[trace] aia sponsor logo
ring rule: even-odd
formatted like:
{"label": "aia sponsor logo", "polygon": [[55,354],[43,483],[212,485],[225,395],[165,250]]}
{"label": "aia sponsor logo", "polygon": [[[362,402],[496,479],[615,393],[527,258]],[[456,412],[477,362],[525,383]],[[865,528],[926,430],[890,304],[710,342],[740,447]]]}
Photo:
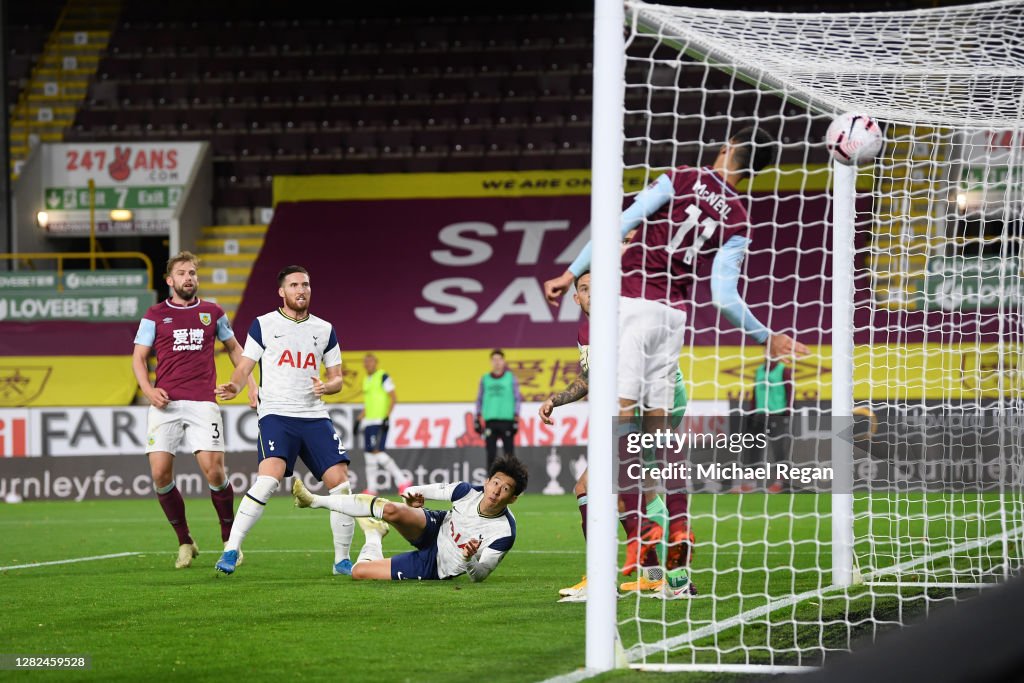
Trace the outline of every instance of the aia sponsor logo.
{"label": "aia sponsor logo", "polygon": [[304,354],[300,350],[296,350],[294,353],[290,350],[285,349],[276,365],[281,366],[287,365],[297,369],[306,369],[308,368],[317,369],[318,365],[314,353],[310,352]]}

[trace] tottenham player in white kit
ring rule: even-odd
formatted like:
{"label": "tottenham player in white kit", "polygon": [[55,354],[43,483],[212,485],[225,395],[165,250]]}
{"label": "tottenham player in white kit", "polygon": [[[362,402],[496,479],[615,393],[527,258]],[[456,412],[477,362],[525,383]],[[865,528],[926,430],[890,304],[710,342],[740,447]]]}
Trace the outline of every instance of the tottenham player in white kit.
{"label": "tottenham player in white kit", "polygon": [[[333,325],[309,313],[311,290],[309,274],[303,267],[294,265],[284,268],[278,275],[281,309],[258,317],[252,324],[240,361],[229,382],[217,387],[217,396],[224,400],[233,398],[258,362],[261,369],[259,398],[258,477],[241,502],[224,553],[215,566],[219,572],[231,575],[235,570],[242,541],[262,515],[264,508],[284,477],[292,475],[296,459],[301,458],[313,475],[327,486],[332,496],[349,494],[348,469],[349,459],[328,415],[322,396],[340,392],[343,383],[341,353]],[[351,574],[350,547],[355,523],[347,514],[331,514],[331,526],[335,547],[334,574]],[[321,381],[320,364],[325,365],[327,381]]]}
{"label": "tottenham player in white kit", "polygon": [[[449,579],[467,573],[475,583],[486,579],[513,546],[516,536],[516,521],[508,508],[527,487],[528,474],[524,465],[514,457],[507,456],[496,459],[489,470],[489,477],[482,487],[463,482],[408,487],[403,495],[406,505],[370,495],[338,496],[320,496],[311,494],[297,478],[293,486],[296,507],[325,508],[357,517],[367,538],[352,572],[353,579],[397,580],[426,580]],[[381,541],[391,524],[417,549],[388,558],[383,557]],[[423,509],[424,499],[451,501],[453,507],[449,511]]]}

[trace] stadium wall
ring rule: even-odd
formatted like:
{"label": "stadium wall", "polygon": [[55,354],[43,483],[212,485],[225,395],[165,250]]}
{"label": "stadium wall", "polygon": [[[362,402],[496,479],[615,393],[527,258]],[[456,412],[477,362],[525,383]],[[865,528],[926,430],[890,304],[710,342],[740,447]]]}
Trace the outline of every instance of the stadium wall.
{"label": "stadium wall", "polygon": [[[86,456],[74,458],[28,458],[7,462],[0,466],[0,500],[13,493],[25,500],[84,500],[150,497],[154,496],[148,462],[141,454],[135,457],[113,456]],[[468,481],[481,485],[486,479],[486,459],[483,449],[458,448],[454,449],[428,449],[392,454],[398,464],[416,484]],[[555,448],[524,447],[515,453],[531,473],[530,493],[559,494],[572,491],[575,479],[585,466],[585,446]],[[208,497],[208,487],[195,458],[181,458],[175,465],[175,481],[184,496]],[[226,459],[227,475],[237,493],[249,490],[257,476],[257,461],[254,453],[229,455]],[[300,462],[295,469],[312,492],[321,492],[322,486]],[[349,473],[355,490],[360,490],[364,470],[360,456]],[[282,486],[277,496],[289,496],[290,485]]]}
{"label": "stadium wall", "polygon": [[[830,468],[831,443],[836,437],[854,440],[854,490],[888,491],[894,486],[926,487],[925,491],[1002,491],[1007,464],[1004,446],[1020,428],[1002,418],[999,401],[956,403],[963,412],[958,418],[949,418],[950,402],[928,401],[913,405],[873,404],[873,413],[852,425],[821,419],[816,401],[798,401],[786,429],[793,437],[785,462],[797,468]],[[9,493],[29,499],[74,499],[147,496],[152,493],[143,432],[147,408],[124,408],[0,410],[0,501]],[[388,450],[409,479],[418,484],[467,480],[480,484],[486,476],[483,440],[472,427],[472,404],[405,404],[398,407],[392,419]],[[569,490],[586,464],[584,451],[590,428],[586,404],[576,404],[556,413],[554,426],[543,425],[536,416],[536,403],[525,406],[515,450],[532,473],[532,493],[560,494]],[[758,456],[738,444],[760,427],[738,416],[736,402],[693,401],[681,431],[704,437],[681,454],[667,453],[665,463],[685,461],[691,465],[760,464]],[[255,413],[247,408],[229,407],[223,411],[228,468],[240,491],[249,487],[257,473],[256,442],[258,427]],[[355,406],[334,406],[329,412],[352,460],[350,475],[358,483],[366,468],[359,441],[352,441]],[[205,489],[194,459],[183,454],[175,468],[185,495],[201,495]],[[809,478],[790,481],[791,492],[830,492],[831,480],[816,481]],[[686,486],[692,493],[722,492],[723,483],[696,476]],[[394,491],[395,482],[385,474],[377,490]],[[920,438],[905,439],[909,426]]]}
{"label": "stadium wall", "polygon": [[[934,344],[874,344],[855,347],[854,399],[901,400],[941,399],[972,400],[998,397],[1001,367],[1015,387],[1024,377],[1018,369],[1000,366],[998,344],[965,343],[958,345]],[[100,356],[17,355],[0,357],[0,407],[74,407],[127,406],[136,394],[129,355]],[[480,377],[489,370],[487,349],[408,350],[344,349],[343,354],[343,385],[339,394],[324,397],[329,404],[358,404],[362,401],[363,355],[372,350],[379,357],[379,363],[396,381],[399,404],[470,403],[476,400]],[[760,347],[725,346],[721,347],[697,347],[683,355],[680,361],[691,400],[714,402],[736,399],[749,390],[762,355]],[[578,375],[578,350],[571,348],[514,348],[506,350],[509,368],[517,375],[525,401],[540,402],[567,385]],[[795,397],[799,400],[827,400],[831,398],[831,347],[812,347],[812,356],[796,362],[794,369]],[[224,354],[217,356],[218,378],[228,378],[233,366]],[[227,405],[244,406],[247,400],[244,394]],[[126,346],[121,338],[107,348]]]}
{"label": "stadium wall", "polygon": [[[575,340],[579,312],[569,296],[557,310],[543,301],[542,282],[563,272],[589,237],[589,171],[496,173],[275,178],[275,213],[236,316],[236,327],[245,330],[256,316],[278,305],[276,274],[282,266],[297,262],[310,269],[315,294],[313,311],[336,324],[343,347],[387,350],[525,348],[566,348]],[[829,288],[823,275],[829,268],[820,245],[828,214],[827,173],[817,172],[801,185],[790,187],[787,173],[758,181],[752,206],[753,244],[748,271],[750,281],[772,272],[795,272],[796,301],[785,288],[750,287],[746,297],[755,311],[776,326],[811,330],[820,327]],[[739,332],[717,333],[717,314],[710,308],[708,287],[698,288],[695,325],[697,345],[742,343]],[[639,190],[647,177],[633,173],[626,180],[627,191]],[[785,192],[767,194],[780,181]]]}
{"label": "stadium wall", "polygon": [[[143,497],[152,495],[148,461],[144,455],[147,407],[0,409],[0,500],[11,491],[25,498],[79,500],[98,498]],[[484,481],[486,459],[482,437],[471,429],[473,404],[399,404],[393,417],[388,451],[416,483],[444,483],[456,480]],[[540,424],[535,403],[525,405],[523,424],[517,436],[517,452],[533,474],[531,491],[538,492],[547,485],[549,492],[570,491],[582,465],[578,461],[584,453],[588,427],[586,403],[565,407],[551,427]],[[237,490],[246,490],[255,478],[258,464],[256,456],[257,420],[255,412],[245,407],[231,406],[223,408],[227,466]],[[352,428],[359,406],[335,405],[329,411],[334,425],[353,458],[352,476],[357,480],[364,472],[361,450],[353,447]],[[175,465],[185,495],[205,495],[205,487],[194,457],[181,457]],[[321,485],[307,478],[313,491]]]}
{"label": "stadium wall", "polygon": [[[233,323],[240,342],[255,316],[277,307],[276,273],[284,264],[302,263],[312,271],[315,313],[335,324],[343,350],[345,385],[332,402],[360,402],[363,374],[361,356],[373,350],[398,384],[400,402],[472,402],[492,348],[503,348],[528,400],[540,401],[572,380],[577,370],[575,346],[579,309],[568,296],[557,310],[545,304],[541,283],[562,271],[588,236],[589,172],[583,171],[279,177],[275,179],[276,214]],[[784,169],[760,175],[752,190],[752,245],[746,268],[746,297],[754,311],[777,329],[790,330],[819,352],[796,368],[797,396],[808,400],[830,398],[830,347],[822,346],[830,318],[829,255],[821,246],[829,219],[828,169]],[[871,305],[869,284],[858,282],[856,387],[873,386],[875,398],[985,397],[996,387],[998,320],[991,312],[886,310]],[[122,406],[130,403],[136,389],[129,363],[136,323],[0,323],[0,406]],[[692,399],[712,401],[737,397],[748,387],[761,353],[732,330],[719,332],[720,322],[704,283],[696,291],[693,344],[680,358]],[[942,345],[922,343],[924,329],[951,329],[944,323],[955,315],[957,334]],[[640,189],[648,176],[628,171],[625,184],[628,191]],[[891,346],[872,332],[877,329],[901,330]],[[218,377],[227,377],[232,369],[227,357],[218,356]]]}

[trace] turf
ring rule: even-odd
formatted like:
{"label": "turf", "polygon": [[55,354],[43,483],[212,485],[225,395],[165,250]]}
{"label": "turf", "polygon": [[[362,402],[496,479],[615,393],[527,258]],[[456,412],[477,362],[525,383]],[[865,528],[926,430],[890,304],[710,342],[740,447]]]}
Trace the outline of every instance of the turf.
{"label": "turf", "polygon": [[[445,582],[358,582],[329,575],[333,558],[327,514],[294,509],[286,497],[275,498],[245,544],[246,562],[233,577],[218,577],[211,567],[219,554],[219,533],[209,500],[188,500],[189,522],[201,553],[191,570],[173,569],[176,541],[155,500],[35,503],[0,506],[0,567],[133,552],[130,556],[0,571],[0,654],[91,654],[93,667],[89,673],[41,672],[32,675],[43,680],[83,677],[107,680],[234,677],[242,671],[254,679],[422,681],[538,681],[582,667],[585,604],[556,604],[557,589],[575,582],[585,569],[584,547],[573,497],[525,495],[515,505],[519,531],[516,546],[489,581],[474,585],[465,577]],[[692,574],[702,597],[669,603],[630,595],[619,601],[620,631],[625,648],[687,634],[792,595],[828,584],[828,520],[823,497],[751,496],[697,496],[692,504],[699,543]],[[688,643],[670,655],[652,655],[648,661],[817,663],[825,652],[845,648],[858,631],[898,618],[892,610],[941,596],[919,588],[869,594],[862,588],[804,601]],[[717,681],[734,679],[720,674],[675,674],[654,680]],[[387,555],[407,550],[408,545],[394,532],[384,540]],[[634,680],[634,673],[609,674],[608,680]],[[892,550],[876,543],[876,561]],[[823,634],[817,625],[822,620],[834,622]],[[908,538],[927,532],[909,527]],[[354,552],[363,540],[357,530]]]}
{"label": "turf", "polygon": [[[261,679],[419,681],[537,681],[582,665],[584,605],[556,604],[557,588],[576,582],[585,562],[573,498],[525,496],[516,504],[519,532],[516,548],[488,581],[474,585],[465,577],[447,582],[359,582],[330,574],[333,553],[327,513],[294,509],[288,498],[275,498],[245,543],[246,561],[232,577],[218,577],[213,569],[221,539],[209,500],[187,500],[189,523],[201,553],[190,570],[173,569],[177,541],[154,500],[0,505],[0,567],[126,552],[142,552],[137,556],[2,571],[0,578],[0,653],[91,654],[91,678],[129,680],[192,677],[231,679],[243,669]],[[384,539],[387,554],[410,549],[394,532]],[[39,679],[68,678],[67,672],[33,673]],[[355,551],[363,540],[356,530]]]}

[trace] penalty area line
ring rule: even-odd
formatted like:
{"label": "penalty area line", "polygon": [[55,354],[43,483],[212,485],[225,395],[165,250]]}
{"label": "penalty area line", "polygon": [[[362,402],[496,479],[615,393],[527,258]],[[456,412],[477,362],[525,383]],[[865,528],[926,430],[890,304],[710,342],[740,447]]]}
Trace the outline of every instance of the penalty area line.
{"label": "penalty area line", "polygon": [[48,566],[59,565],[128,557],[143,555],[145,553],[139,552],[123,552],[113,554],[101,555],[42,562],[5,566],[0,566],[0,571],[24,569]]}

